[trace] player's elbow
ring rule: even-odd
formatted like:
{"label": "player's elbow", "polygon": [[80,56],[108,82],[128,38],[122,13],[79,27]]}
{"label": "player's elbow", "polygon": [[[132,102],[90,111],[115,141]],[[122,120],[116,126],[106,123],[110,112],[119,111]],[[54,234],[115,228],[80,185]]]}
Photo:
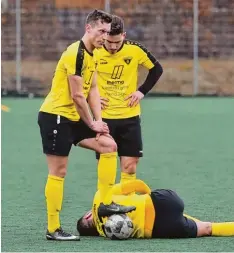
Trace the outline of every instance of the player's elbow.
{"label": "player's elbow", "polygon": [[162,66],[158,61],[155,65],[157,72],[157,73],[160,77],[163,73],[163,67]]}

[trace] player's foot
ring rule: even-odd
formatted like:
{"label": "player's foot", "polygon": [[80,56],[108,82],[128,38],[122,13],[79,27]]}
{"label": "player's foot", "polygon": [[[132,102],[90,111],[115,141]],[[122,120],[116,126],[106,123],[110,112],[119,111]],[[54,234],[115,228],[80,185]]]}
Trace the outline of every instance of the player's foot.
{"label": "player's foot", "polygon": [[135,206],[125,206],[117,204],[113,202],[109,205],[103,205],[105,204],[101,203],[98,209],[98,214],[99,218],[104,217],[108,217],[114,214],[123,214],[131,212],[137,209],[136,208]]}
{"label": "player's foot", "polygon": [[56,232],[50,233],[47,229],[46,238],[47,240],[51,240],[64,241],[80,241],[80,237],[77,235],[73,235],[62,230],[62,228],[59,228],[54,231]]}

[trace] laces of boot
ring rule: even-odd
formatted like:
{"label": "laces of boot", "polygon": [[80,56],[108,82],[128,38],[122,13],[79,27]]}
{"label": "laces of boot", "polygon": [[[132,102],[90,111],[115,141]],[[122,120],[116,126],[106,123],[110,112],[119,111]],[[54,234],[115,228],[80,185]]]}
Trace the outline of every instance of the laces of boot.
{"label": "laces of boot", "polygon": [[59,232],[59,234],[65,237],[68,237],[72,235],[68,233],[67,233],[61,229]]}

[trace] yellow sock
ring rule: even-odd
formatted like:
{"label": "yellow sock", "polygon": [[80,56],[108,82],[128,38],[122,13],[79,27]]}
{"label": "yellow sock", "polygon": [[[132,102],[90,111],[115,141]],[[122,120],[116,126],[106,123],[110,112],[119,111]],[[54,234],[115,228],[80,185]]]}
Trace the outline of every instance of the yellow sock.
{"label": "yellow sock", "polygon": [[100,157],[98,164],[98,186],[100,193],[101,202],[105,204],[110,204],[112,201],[112,188],[115,183],[117,168],[117,152],[111,152],[113,153],[109,153],[101,154]]}
{"label": "yellow sock", "polygon": [[183,214],[183,216],[194,221],[199,222],[200,222],[200,220],[191,216],[187,215],[188,214]]}
{"label": "yellow sock", "polygon": [[121,172],[121,178],[120,183],[123,183],[136,180],[136,173],[132,174],[124,173],[126,172]]}
{"label": "yellow sock", "polygon": [[48,175],[48,177],[45,189],[45,194],[47,205],[48,228],[48,232],[53,232],[58,228],[60,227],[60,222],[59,215],[60,209],[61,211],[63,197],[64,179],[56,176]]}
{"label": "yellow sock", "polygon": [[223,223],[212,223],[212,236],[234,236],[234,222],[225,222]]}
{"label": "yellow sock", "polygon": [[[123,184],[131,182],[134,182],[136,179],[136,173],[132,174],[127,173],[123,172],[121,172],[121,176],[120,183]],[[129,193],[129,195],[134,194],[135,194],[135,191],[131,191],[133,192]]]}

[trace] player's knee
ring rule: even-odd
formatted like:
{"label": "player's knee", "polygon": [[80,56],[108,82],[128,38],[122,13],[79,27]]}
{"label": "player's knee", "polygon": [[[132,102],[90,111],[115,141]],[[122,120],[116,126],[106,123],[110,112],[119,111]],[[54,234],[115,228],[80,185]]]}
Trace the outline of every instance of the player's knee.
{"label": "player's knee", "polygon": [[66,164],[61,163],[61,164],[54,166],[54,168],[52,169],[50,169],[50,174],[63,178],[66,176],[67,171]]}
{"label": "player's knee", "polygon": [[110,152],[117,152],[117,145],[115,141],[111,139],[109,141],[109,146]]}
{"label": "player's knee", "polygon": [[100,136],[100,140],[99,142],[100,146],[98,152],[101,153],[108,153],[117,152],[117,146],[116,142],[112,139],[108,137],[104,136],[102,136],[102,139]]}
{"label": "player's knee", "polygon": [[59,170],[59,177],[65,178],[63,177],[65,177],[67,172],[66,168],[61,168],[63,169]]}
{"label": "player's knee", "polygon": [[210,222],[206,222],[206,226],[205,231],[206,229],[206,234],[207,236],[211,236],[212,234],[212,223]]}
{"label": "player's knee", "polygon": [[210,222],[196,222],[197,228],[197,235],[198,237],[205,236],[211,236],[212,234],[212,223]]}

